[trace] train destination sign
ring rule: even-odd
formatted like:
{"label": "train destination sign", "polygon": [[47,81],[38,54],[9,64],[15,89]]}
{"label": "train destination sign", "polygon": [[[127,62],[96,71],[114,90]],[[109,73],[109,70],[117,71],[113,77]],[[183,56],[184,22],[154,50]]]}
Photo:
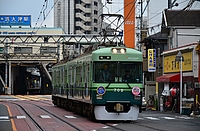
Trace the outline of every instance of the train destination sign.
{"label": "train destination sign", "polygon": [[30,26],[31,24],[31,15],[0,15],[0,26]]}

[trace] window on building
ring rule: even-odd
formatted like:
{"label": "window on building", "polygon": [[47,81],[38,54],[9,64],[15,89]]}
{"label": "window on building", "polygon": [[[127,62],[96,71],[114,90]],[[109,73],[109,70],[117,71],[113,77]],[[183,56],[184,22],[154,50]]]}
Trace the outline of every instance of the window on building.
{"label": "window on building", "polygon": [[91,22],[86,22],[85,25],[87,26],[91,26]]}
{"label": "window on building", "polygon": [[77,17],[74,19],[77,21],[81,21],[81,18]]}
{"label": "window on building", "polygon": [[80,30],[83,29],[79,26],[76,26],[75,28],[76,30]]}
{"label": "window on building", "polygon": [[32,52],[32,47],[14,47],[14,53],[19,54],[31,54]]}
{"label": "window on building", "polygon": [[75,4],[81,4],[81,0],[75,0]]}
{"label": "window on building", "polygon": [[85,17],[90,17],[91,15],[91,13],[87,13],[86,12]]}
{"label": "window on building", "polygon": [[91,8],[91,4],[87,4],[86,3],[85,8]]}
{"label": "window on building", "polygon": [[99,11],[94,10],[94,14],[96,14],[97,16],[98,12]]}
{"label": "window on building", "polygon": [[77,13],[81,13],[82,11],[79,9],[75,9],[76,14]]}
{"label": "window on building", "polygon": [[57,48],[55,47],[40,47],[40,53],[56,53]]}
{"label": "window on building", "polygon": [[96,19],[94,19],[94,23],[97,23],[99,21]]}
{"label": "window on building", "polygon": [[97,33],[98,28],[94,27],[94,31],[96,31]]}
{"label": "window on building", "polygon": [[91,34],[91,31],[85,31],[85,34]]}
{"label": "window on building", "polygon": [[98,3],[96,2],[93,3],[95,4],[93,5],[98,6]]}

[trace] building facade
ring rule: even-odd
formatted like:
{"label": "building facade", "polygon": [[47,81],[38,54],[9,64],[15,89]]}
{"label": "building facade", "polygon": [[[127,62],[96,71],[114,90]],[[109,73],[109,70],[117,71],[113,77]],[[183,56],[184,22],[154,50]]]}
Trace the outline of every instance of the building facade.
{"label": "building facade", "polygon": [[57,2],[54,8],[54,27],[62,27],[66,34],[96,34],[98,33],[100,28],[99,26],[100,24],[99,17],[103,12],[103,5],[101,1],[102,0],[67,0],[69,1],[63,0],[54,0],[57,1]]}
{"label": "building facade", "polygon": [[34,28],[28,28],[22,27],[24,28],[12,27],[13,28],[2,27],[0,30],[0,42],[1,40],[0,49],[0,94],[31,94],[36,93],[51,94],[51,77],[50,72],[48,67],[57,61],[63,59],[62,50],[63,52],[62,46],[59,46],[60,43],[54,41],[53,36],[58,35],[64,34],[62,28],[40,28],[38,31]]}

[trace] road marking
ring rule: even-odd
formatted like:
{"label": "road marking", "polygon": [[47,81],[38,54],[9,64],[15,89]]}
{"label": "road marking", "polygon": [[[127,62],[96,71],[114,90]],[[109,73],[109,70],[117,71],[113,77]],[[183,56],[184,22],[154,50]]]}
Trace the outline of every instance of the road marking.
{"label": "road marking", "polygon": [[101,127],[105,129],[108,128],[110,127],[108,126],[104,126],[106,127]]}
{"label": "road marking", "polygon": [[138,118],[139,120],[143,120],[145,118]]}
{"label": "road marking", "polygon": [[0,119],[9,119],[9,117],[7,116],[0,116]]}
{"label": "road marking", "polygon": [[169,117],[160,117],[162,118],[170,120],[176,119],[177,118]]}
{"label": "road marking", "polygon": [[40,115],[41,118],[52,118],[50,116],[46,115]]}
{"label": "road marking", "polygon": [[160,120],[160,119],[152,117],[144,117],[151,120]]}
{"label": "road marking", "polygon": [[12,99],[0,99],[0,101],[16,101],[20,99],[14,99],[16,98]]}
{"label": "road marking", "polygon": [[[17,131],[15,124],[13,119],[9,120],[11,121],[12,129],[13,131]],[[11,111],[8,105],[5,105],[7,108],[9,116],[13,116],[12,115]]]}
{"label": "road marking", "polygon": [[24,116],[17,116],[17,119],[23,119],[27,117]]}
{"label": "road marking", "polygon": [[190,117],[185,116],[175,116],[176,118],[187,119],[195,119]]}
{"label": "road marking", "polygon": [[67,118],[75,118],[77,117],[71,116],[64,116]]}

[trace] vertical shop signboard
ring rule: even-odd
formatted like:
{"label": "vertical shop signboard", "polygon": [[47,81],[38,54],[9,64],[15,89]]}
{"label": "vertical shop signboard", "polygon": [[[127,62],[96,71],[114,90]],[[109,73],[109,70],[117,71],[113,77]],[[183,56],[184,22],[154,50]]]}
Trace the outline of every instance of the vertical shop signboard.
{"label": "vertical shop signboard", "polygon": [[148,72],[156,72],[156,49],[148,49]]}

